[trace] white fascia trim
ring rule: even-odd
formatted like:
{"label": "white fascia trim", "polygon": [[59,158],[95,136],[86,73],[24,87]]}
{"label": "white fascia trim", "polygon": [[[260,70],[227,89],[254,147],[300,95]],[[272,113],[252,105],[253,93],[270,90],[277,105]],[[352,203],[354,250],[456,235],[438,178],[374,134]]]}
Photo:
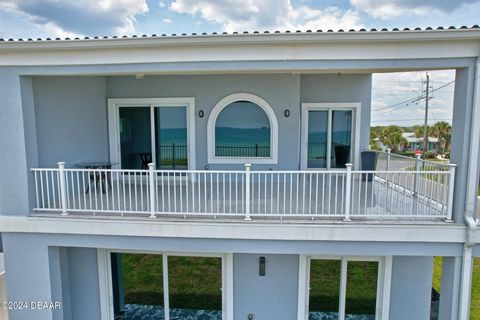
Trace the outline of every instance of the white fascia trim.
{"label": "white fascia trim", "polygon": [[[207,126],[207,143],[208,163],[215,164],[278,164],[278,123],[275,113],[266,100],[256,95],[248,93],[236,93],[227,96],[222,99],[215,105],[210,114]],[[215,128],[217,117],[224,108],[230,104],[238,101],[248,101],[256,104],[261,107],[268,117],[270,122],[270,131],[271,135],[270,139],[271,151],[271,157],[267,158],[241,157],[215,157]]]}
{"label": "white fascia trim", "polygon": [[466,226],[450,224],[424,224],[420,225],[396,224],[387,224],[335,223],[271,223],[258,221],[244,222],[215,222],[211,221],[193,222],[183,220],[175,221],[168,221],[145,219],[78,218],[68,217],[25,217],[4,216],[0,218],[0,232],[29,233],[72,234],[125,236],[188,238],[253,240],[276,240],[335,241],[408,242],[443,243],[464,243],[466,235]]}
{"label": "white fascia trim", "polygon": [[[427,39],[420,41],[357,41],[353,42],[345,41],[324,41],[296,42],[282,41],[251,44],[240,41],[234,41],[230,44],[200,45],[190,44],[162,46],[158,45],[142,46],[128,45],[109,48],[72,48],[68,50],[63,49],[45,48],[37,50],[0,50],[0,66],[64,66],[109,65],[147,63],[217,62],[268,61],[335,60],[419,59],[452,58],[472,58],[477,57],[480,51],[480,40],[432,41]],[[232,72],[237,69],[229,70],[219,67],[218,71],[227,72]],[[162,73],[162,69],[151,70],[151,74]],[[260,72],[261,68],[257,66],[251,71]],[[278,71],[289,70],[286,66],[284,70],[279,67]]]}
{"label": "white fascia trim", "polygon": [[139,46],[147,47],[151,46],[210,45],[229,45],[236,44],[283,43],[335,42],[350,43],[369,41],[392,41],[421,42],[428,40],[480,40],[480,29],[457,29],[455,30],[413,30],[405,31],[349,32],[300,33],[256,34],[197,35],[154,37],[144,37],[121,39],[116,38],[98,39],[61,40],[49,41],[12,41],[0,42],[0,53],[4,51],[21,50],[69,49],[97,49],[120,48]]}

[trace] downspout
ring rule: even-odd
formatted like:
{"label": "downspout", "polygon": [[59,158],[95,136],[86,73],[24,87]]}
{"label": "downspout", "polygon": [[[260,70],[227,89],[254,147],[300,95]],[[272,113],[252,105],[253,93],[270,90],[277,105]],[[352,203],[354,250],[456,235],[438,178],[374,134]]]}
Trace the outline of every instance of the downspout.
{"label": "downspout", "polygon": [[477,192],[479,156],[480,120],[480,56],[476,60],[476,65],[474,78],[473,105],[470,138],[470,151],[468,160],[467,177],[467,188],[466,193],[467,195],[465,213],[465,221],[467,226],[465,243],[464,245],[462,267],[461,274],[459,308],[458,319],[465,320],[469,318],[471,287],[473,267],[473,252],[476,242],[476,231],[478,227],[478,220],[475,216],[475,200]]}

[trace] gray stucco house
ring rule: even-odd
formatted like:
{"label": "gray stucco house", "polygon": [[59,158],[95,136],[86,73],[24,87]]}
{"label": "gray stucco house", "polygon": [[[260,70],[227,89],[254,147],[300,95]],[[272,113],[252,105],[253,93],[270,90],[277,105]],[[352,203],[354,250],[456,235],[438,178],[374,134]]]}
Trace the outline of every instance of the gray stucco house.
{"label": "gray stucco house", "polygon": [[[162,297],[157,300],[159,319],[182,319],[172,271],[184,270],[180,257],[207,257],[217,261],[219,306],[210,319],[301,320],[318,319],[328,313],[334,319],[360,319],[425,320],[430,318],[433,256],[443,256],[442,282],[438,312],[440,320],[468,319],[473,257],[480,256],[475,210],[479,168],[480,112],[480,28],[467,28],[279,33],[220,34],[0,41],[0,230],[3,247],[9,319],[36,320],[126,319],[125,282],[133,275],[122,274],[122,256],[141,253],[160,257]],[[452,137],[451,162],[448,166],[378,152],[376,166],[365,172],[371,109],[371,81],[373,72],[456,69]],[[354,284],[374,293],[371,297],[352,296],[354,274],[368,267],[374,280],[360,276]],[[323,306],[323,293],[333,291],[335,311]],[[192,269],[192,283],[209,280]],[[367,305],[361,312],[352,305]]]}

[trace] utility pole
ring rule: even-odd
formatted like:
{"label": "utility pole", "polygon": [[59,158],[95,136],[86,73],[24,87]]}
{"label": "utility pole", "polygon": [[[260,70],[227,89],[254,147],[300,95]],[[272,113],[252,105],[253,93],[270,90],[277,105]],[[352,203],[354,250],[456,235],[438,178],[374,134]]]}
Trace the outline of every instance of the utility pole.
{"label": "utility pole", "polygon": [[424,157],[427,150],[428,144],[428,114],[429,94],[429,75],[427,71],[426,76],[426,82],[425,109],[425,118],[424,127],[423,146],[423,151]]}

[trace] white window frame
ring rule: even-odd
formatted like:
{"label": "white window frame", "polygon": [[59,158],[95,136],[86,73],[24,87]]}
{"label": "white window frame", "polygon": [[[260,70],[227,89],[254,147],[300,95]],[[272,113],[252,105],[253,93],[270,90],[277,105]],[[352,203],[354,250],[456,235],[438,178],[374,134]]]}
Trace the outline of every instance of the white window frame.
{"label": "white window frame", "polygon": [[[351,140],[352,144],[351,149],[351,158],[353,161],[354,170],[360,168],[360,139],[361,117],[361,103],[354,102],[350,103],[302,103],[302,115],[301,138],[301,170],[346,170],[339,168],[331,168],[331,139],[332,129],[331,131],[332,115],[332,111],[352,111],[352,121]],[[328,111],[327,148],[327,160],[326,168],[308,168],[308,121],[309,111]]]}
{"label": "white window frame", "polygon": [[175,252],[163,251],[163,252],[128,250],[97,249],[97,254],[99,275],[101,320],[114,320],[114,304],[111,265],[111,253],[153,254],[162,256],[162,264],[163,284],[164,300],[165,320],[169,320],[169,305],[168,260],[169,256],[211,257],[221,258],[222,280],[222,319],[229,320],[233,320],[233,254],[229,253],[223,254],[219,253]]}
{"label": "white window frame", "polygon": [[[242,164],[246,163],[257,164],[278,164],[278,124],[276,116],[271,106],[261,97],[247,93],[236,93],[225,97],[216,104],[212,110],[208,120],[207,129],[207,143],[208,163],[217,164]],[[270,123],[270,157],[219,157],[215,156],[215,127],[218,116],[223,109],[232,103],[239,101],[246,101],[254,103],[260,107],[268,116]]]}
{"label": "white window frame", "polygon": [[341,261],[340,287],[339,298],[339,320],[345,320],[345,315],[346,290],[347,282],[347,267],[349,261],[373,261],[378,262],[377,289],[375,320],[389,320],[389,314],[391,285],[392,267],[392,256],[379,257],[347,256],[313,256],[301,255],[299,260],[298,317],[299,320],[308,320],[309,312],[310,280],[310,266],[311,260],[319,259],[322,260],[334,260]]}
{"label": "white window frame", "polygon": [[[175,98],[114,98],[108,99],[108,112],[109,134],[109,146],[111,162],[118,163],[114,168],[121,168],[121,156],[119,118],[119,111],[120,107],[145,107],[149,106],[151,111],[151,128],[154,128],[154,116],[153,118],[154,107],[186,107],[187,125],[187,147],[188,169],[195,170],[196,166],[195,137],[195,98],[189,97],[177,97]],[[152,151],[155,150],[155,143],[154,130],[151,130],[152,134]],[[155,152],[152,152],[152,162],[155,163],[156,158]]]}

